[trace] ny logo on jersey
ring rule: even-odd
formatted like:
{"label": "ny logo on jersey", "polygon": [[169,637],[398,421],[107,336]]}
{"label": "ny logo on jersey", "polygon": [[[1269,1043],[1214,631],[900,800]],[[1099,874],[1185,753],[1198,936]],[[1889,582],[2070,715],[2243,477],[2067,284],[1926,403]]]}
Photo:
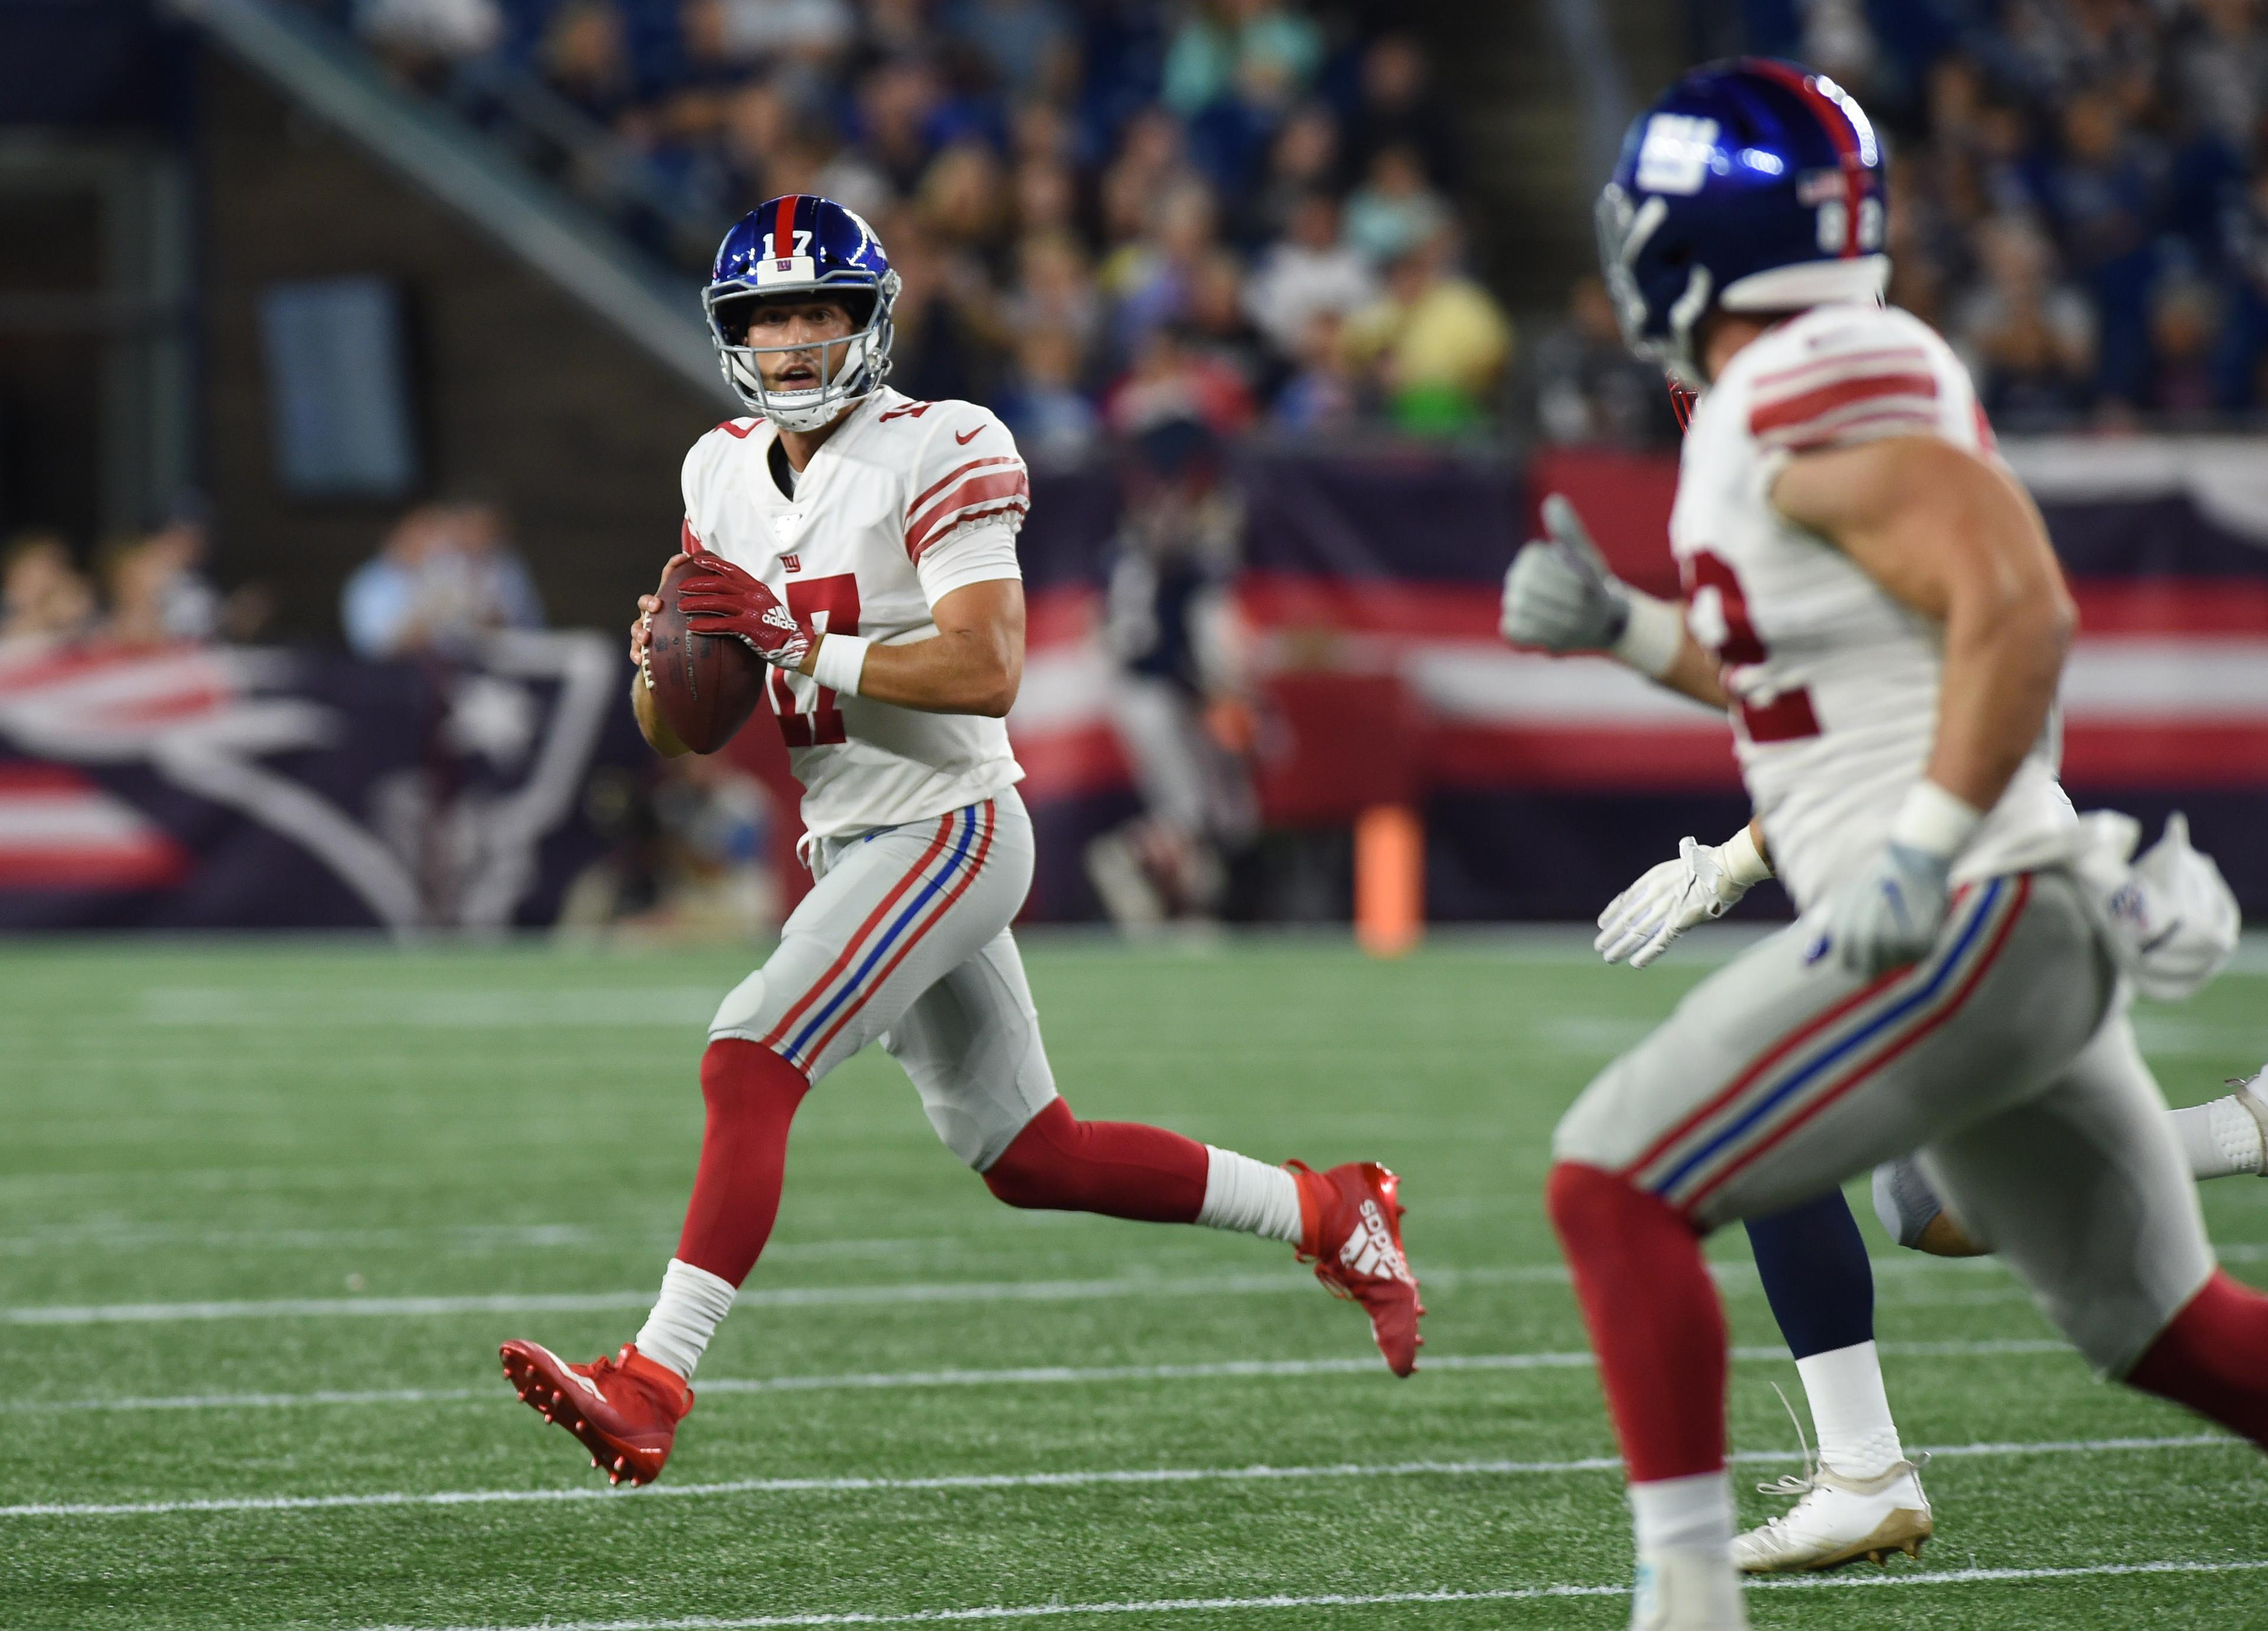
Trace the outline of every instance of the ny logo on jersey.
{"label": "ny logo on jersey", "polygon": [[788,573],[796,573],[801,571],[799,555],[795,553],[787,553],[780,557],[784,571]]}

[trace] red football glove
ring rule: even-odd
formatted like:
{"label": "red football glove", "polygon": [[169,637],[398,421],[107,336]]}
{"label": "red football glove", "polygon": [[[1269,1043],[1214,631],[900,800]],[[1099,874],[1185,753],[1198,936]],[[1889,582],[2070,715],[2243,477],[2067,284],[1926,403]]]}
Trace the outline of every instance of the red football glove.
{"label": "red football glove", "polygon": [[815,631],[790,612],[766,584],[713,552],[703,551],[696,556],[696,566],[679,584],[678,604],[691,631],[711,636],[733,636],[742,640],[767,662],[792,670],[799,667],[815,641]]}

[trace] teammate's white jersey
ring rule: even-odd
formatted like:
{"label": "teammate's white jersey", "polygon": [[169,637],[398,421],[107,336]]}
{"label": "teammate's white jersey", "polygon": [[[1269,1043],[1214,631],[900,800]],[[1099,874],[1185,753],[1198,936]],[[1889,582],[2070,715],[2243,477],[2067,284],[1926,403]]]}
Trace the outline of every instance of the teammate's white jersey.
{"label": "teammate's white jersey", "polygon": [[[683,494],[688,536],[764,581],[792,611],[820,629],[901,645],[936,635],[931,608],[947,593],[974,582],[1020,577],[1012,542],[1029,505],[1027,473],[1008,431],[990,411],[963,401],[919,402],[885,388],[861,402],[797,476],[792,498],[780,486],[769,456],[777,432],[760,418],[727,421],[700,439],[684,461]],[[926,712],[821,689],[814,679],[772,668],[766,690],[804,793],[802,816],[810,832],[828,837],[917,821],[982,801],[1022,779],[1002,720]]]}
{"label": "teammate's white jersey", "polygon": [[[1694,637],[1719,657],[1747,790],[1764,826],[1775,869],[1800,906],[1809,906],[1885,839],[1904,793],[1921,777],[1934,741],[1943,652],[1941,627],[1896,602],[1830,542],[1786,520],[1770,502],[1771,484],[1794,455],[1892,436],[1932,435],[1991,456],[1993,443],[1965,369],[1944,341],[1917,318],[1891,307],[1819,306],[1777,327],[1738,352],[1697,404],[1685,439],[1671,530]],[[2076,818],[2057,780],[2060,729],[2055,718],[1954,868],[1957,881],[2050,863],[2066,855]]]}

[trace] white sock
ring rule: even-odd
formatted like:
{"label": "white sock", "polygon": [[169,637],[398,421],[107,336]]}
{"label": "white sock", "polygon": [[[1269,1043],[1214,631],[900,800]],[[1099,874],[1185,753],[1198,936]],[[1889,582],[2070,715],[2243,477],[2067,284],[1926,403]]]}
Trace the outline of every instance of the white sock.
{"label": "white sock", "polygon": [[1231,1151],[1207,1145],[1209,1162],[1205,1194],[1196,1221],[1200,1224],[1219,1229],[1247,1232],[1299,1246],[1303,1236],[1298,1184],[1290,1171]]}
{"label": "white sock", "polygon": [[1875,1343],[1871,1340],[1802,1358],[1796,1362],[1813,1416],[1821,1465],[1837,1474],[1858,1481],[1878,1478],[1904,1456],[1887,1399]]}
{"label": "white sock", "polygon": [[1630,1484],[1628,1496],[1633,1515],[1637,1549],[1641,1557],[1668,1552],[1705,1553],[1729,1556],[1734,1521],[1734,1507],[1728,1472],[1719,1472]]}
{"label": "white sock", "polygon": [[737,1289],[719,1276],[673,1258],[666,1268],[661,1292],[648,1318],[634,1340],[639,1352],[689,1380],[718,1325],[730,1310]]}
{"label": "white sock", "polygon": [[2202,1180],[2237,1175],[2260,1175],[2264,1166],[2264,1141],[2261,1123],[2237,1095],[2229,1095],[2199,1106],[2171,1111],[2174,1126],[2196,1179]]}

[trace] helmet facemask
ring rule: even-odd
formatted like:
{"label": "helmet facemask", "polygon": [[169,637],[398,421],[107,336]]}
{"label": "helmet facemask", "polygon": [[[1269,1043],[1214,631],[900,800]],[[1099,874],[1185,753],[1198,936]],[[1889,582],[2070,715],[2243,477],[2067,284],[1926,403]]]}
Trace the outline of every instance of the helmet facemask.
{"label": "helmet facemask", "polygon": [[1664,313],[1662,326],[1657,330],[1637,270],[1639,258],[1667,218],[1667,207],[1658,196],[1636,203],[1621,186],[1610,181],[1602,191],[1594,209],[1602,270],[1625,344],[1635,355],[1662,368],[1674,383],[1697,394],[1708,383],[1695,348],[1695,331],[1712,304],[1713,283],[1706,267],[1692,264],[1682,291]]}
{"label": "helmet facemask", "polygon": [[[891,311],[899,280],[895,270],[876,283],[817,284],[798,289],[759,288],[738,282],[711,285],[703,299],[723,373],[732,389],[750,411],[784,430],[806,432],[823,428],[848,407],[878,389],[888,374],[894,328]],[[850,334],[825,340],[760,346],[747,344],[748,321],[764,299],[806,300],[837,297],[850,309],[855,328]],[[759,358],[786,353],[817,354],[821,383],[806,390],[783,391],[765,386]],[[858,324],[858,304],[867,304],[863,324]]]}

